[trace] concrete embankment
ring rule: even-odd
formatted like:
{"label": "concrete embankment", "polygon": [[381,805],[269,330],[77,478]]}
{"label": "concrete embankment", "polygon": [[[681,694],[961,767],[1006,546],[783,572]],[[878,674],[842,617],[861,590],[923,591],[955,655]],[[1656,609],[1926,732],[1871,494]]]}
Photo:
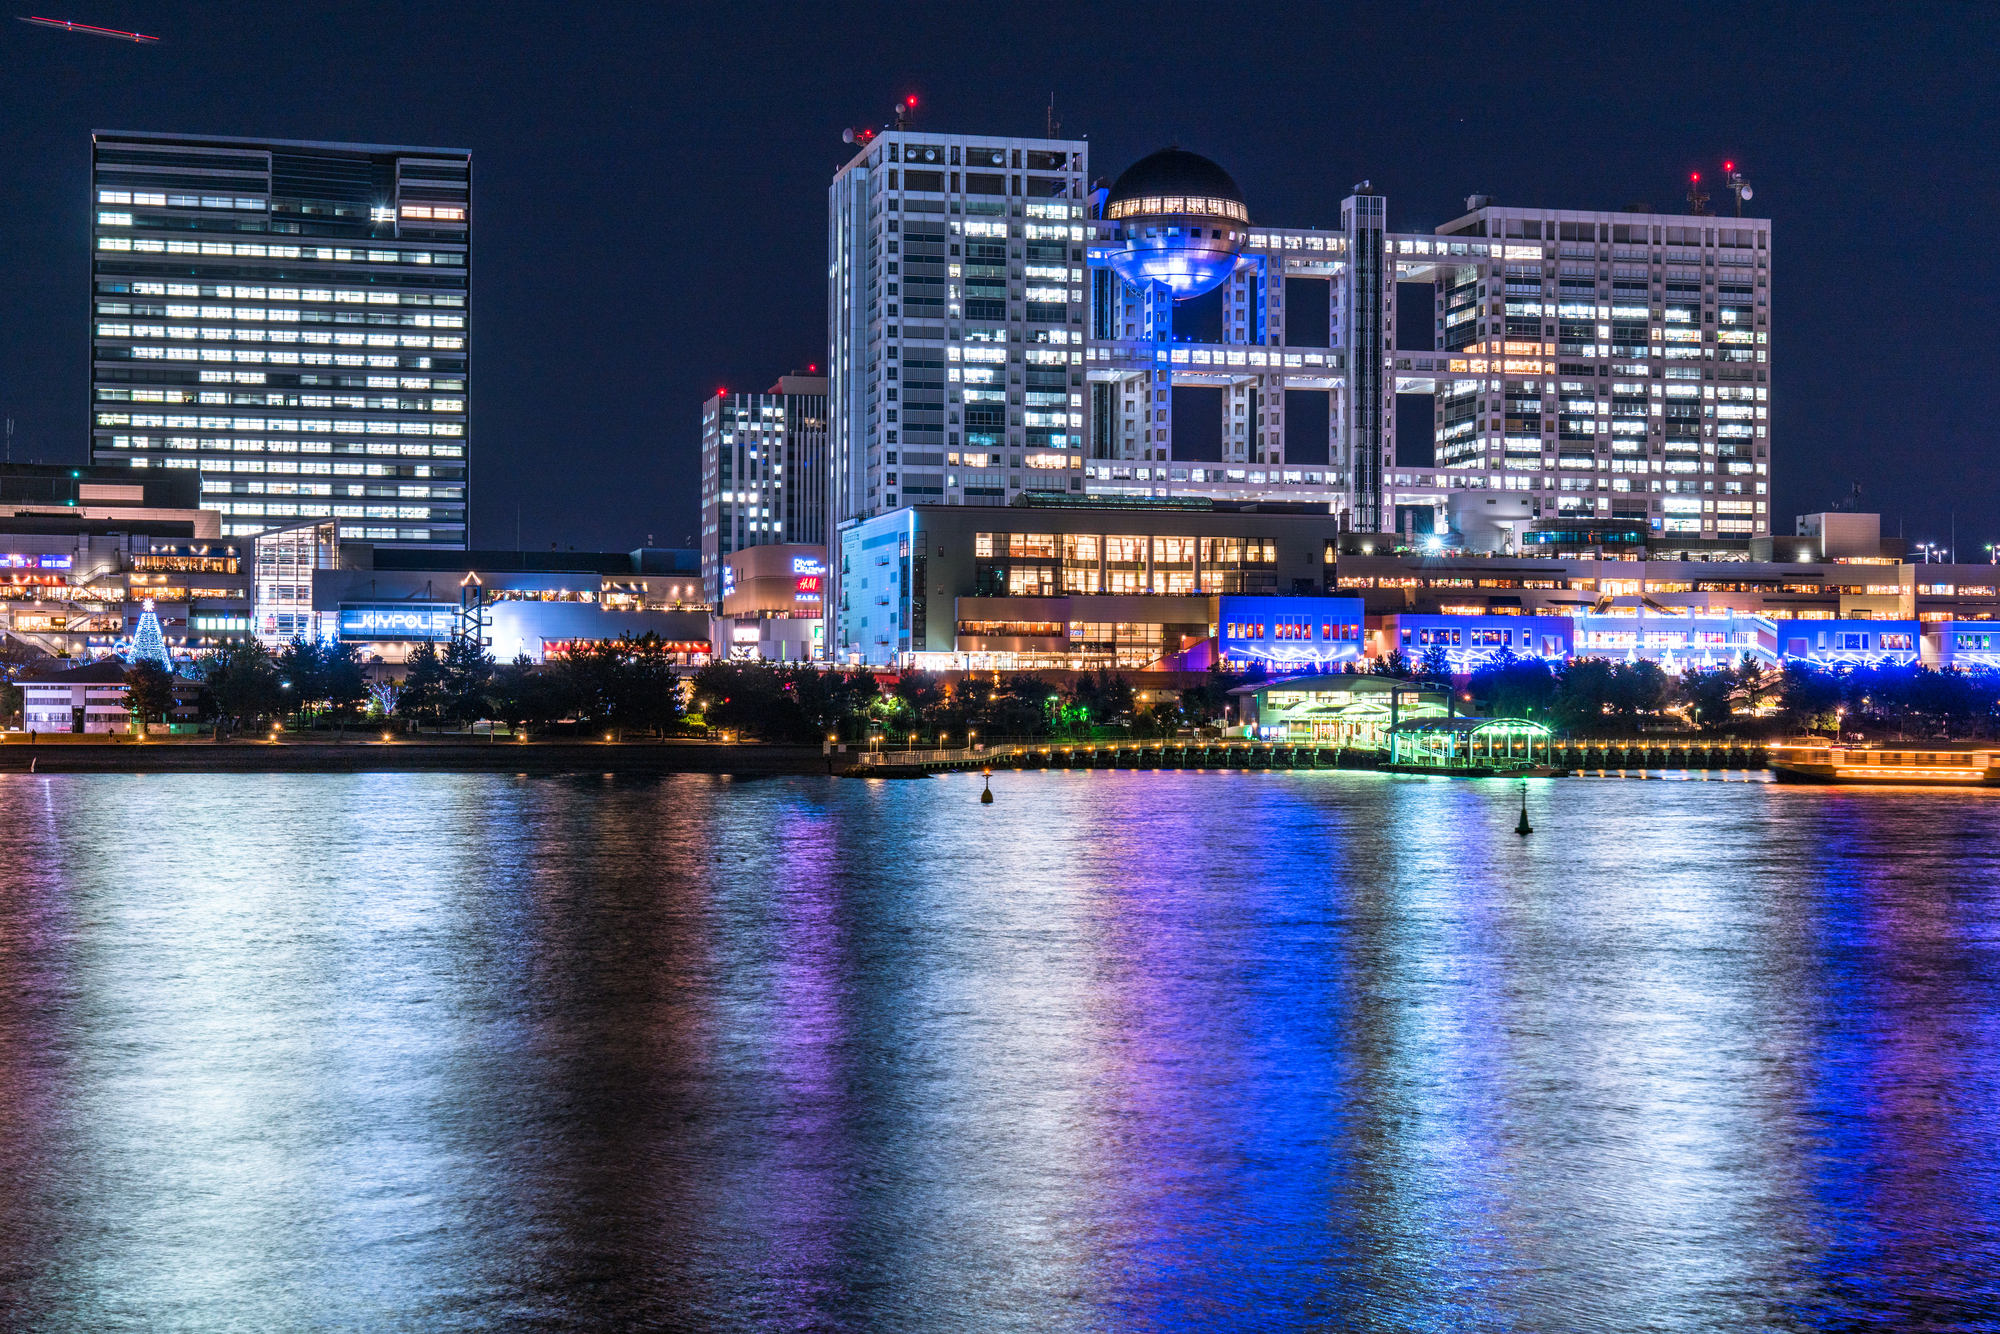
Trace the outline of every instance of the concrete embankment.
{"label": "concrete embankment", "polygon": [[316,740],[151,741],[43,740],[31,745],[12,737],[0,750],[0,774],[414,772],[520,773],[711,773],[740,775],[827,774],[845,761],[837,756],[833,766],[819,748],[693,743],[552,741],[518,742],[426,737],[419,740],[329,742]]}

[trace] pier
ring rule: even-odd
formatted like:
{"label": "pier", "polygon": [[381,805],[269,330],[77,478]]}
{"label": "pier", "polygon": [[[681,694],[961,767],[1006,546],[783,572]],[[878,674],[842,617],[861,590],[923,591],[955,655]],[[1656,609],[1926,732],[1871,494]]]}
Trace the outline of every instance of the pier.
{"label": "pier", "polygon": [[[1388,761],[1384,751],[1317,745],[1310,742],[1176,739],[1016,742],[972,748],[863,752],[842,770],[858,777],[912,777],[971,769],[1031,770],[1162,769],[1237,771],[1270,770],[1376,770]],[[1552,766],[1574,770],[1744,770],[1766,768],[1768,755],[1764,743],[1725,738],[1710,740],[1679,738],[1554,739],[1547,752]]]}

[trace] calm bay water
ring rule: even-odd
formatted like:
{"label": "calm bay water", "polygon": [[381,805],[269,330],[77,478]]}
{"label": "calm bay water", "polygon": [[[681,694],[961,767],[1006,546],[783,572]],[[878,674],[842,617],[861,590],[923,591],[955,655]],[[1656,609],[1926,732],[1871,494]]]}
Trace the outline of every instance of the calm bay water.
{"label": "calm bay water", "polygon": [[398,775],[0,778],[0,1325],[23,1329],[1517,1330],[2000,1329],[2000,795],[1576,780],[1533,787],[1534,837],[1516,838],[1517,786],[1353,774],[997,774],[985,808],[974,776],[915,782]]}

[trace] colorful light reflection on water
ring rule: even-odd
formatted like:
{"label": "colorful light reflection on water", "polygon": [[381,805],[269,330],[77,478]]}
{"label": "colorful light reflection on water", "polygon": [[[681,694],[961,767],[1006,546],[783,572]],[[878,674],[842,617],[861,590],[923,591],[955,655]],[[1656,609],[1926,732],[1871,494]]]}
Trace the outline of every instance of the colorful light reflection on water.
{"label": "colorful light reflection on water", "polygon": [[1712,783],[1552,783],[1535,787],[1535,836],[1516,838],[1513,786],[1359,775],[997,774],[989,807],[972,777],[920,782],[391,776],[6,778],[0,794],[0,1323],[46,1329],[150,1328],[1461,1329],[1972,1328],[2000,1322],[1999,796]]}

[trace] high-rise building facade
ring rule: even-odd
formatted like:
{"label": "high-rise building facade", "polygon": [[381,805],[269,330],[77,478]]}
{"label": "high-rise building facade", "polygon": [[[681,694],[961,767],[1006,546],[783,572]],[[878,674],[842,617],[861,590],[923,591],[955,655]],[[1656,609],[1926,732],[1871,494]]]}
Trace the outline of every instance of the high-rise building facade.
{"label": "high-rise building facade", "polygon": [[748,547],[793,544],[822,546],[826,543],[828,415],[828,378],[814,375],[786,375],[763,394],[720,392],[703,403],[702,450],[701,569],[705,596],[712,604],[722,601],[721,570],[725,556]]}
{"label": "high-rise building facade", "polygon": [[[829,526],[836,530],[912,502],[1002,506],[1024,492],[1082,494],[1084,453],[1085,246],[1095,233],[1088,220],[1088,145],[1080,140],[957,135],[897,129],[868,140],[836,175],[829,190]],[[837,632],[842,572],[832,561],[827,634],[831,645]]]}
{"label": "high-rise building facade", "polygon": [[100,131],[93,134],[91,324],[92,460],[138,467],[197,470],[205,508],[220,512],[224,536],[245,536],[324,517],[342,537],[387,546],[465,548],[468,494],[470,156],[465,150]]}
{"label": "high-rise building facade", "polygon": [[1496,207],[1486,201],[1432,233],[1396,233],[1386,227],[1386,199],[1362,184],[1342,204],[1338,230],[1294,229],[1255,223],[1232,179],[1205,158],[1171,149],[1130,167],[1093,209],[1091,342],[1086,351],[1093,439],[1085,486],[1091,494],[1324,503],[1353,532],[1439,533],[1469,502],[1510,501],[1525,520],[1643,519],[1659,538],[1723,544],[1769,534],[1771,223],[1761,219]]}
{"label": "high-rise building facade", "polygon": [[1770,534],[1772,225],[1768,219],[1493,206],[1474,197],[1471,211],[1429,234],[1385,237],[1396,281],[1418,284],[1415,307],[1431,306],[1431,329],[1402,326],[1390,372],[1397,392],[1431,395],[1428,439],[1416,443],[1384,439],[1383,517],[1424,515],[1471,491],[1524,493],[1542,519],[1644,520],[1661,539],[1727,543]]}

